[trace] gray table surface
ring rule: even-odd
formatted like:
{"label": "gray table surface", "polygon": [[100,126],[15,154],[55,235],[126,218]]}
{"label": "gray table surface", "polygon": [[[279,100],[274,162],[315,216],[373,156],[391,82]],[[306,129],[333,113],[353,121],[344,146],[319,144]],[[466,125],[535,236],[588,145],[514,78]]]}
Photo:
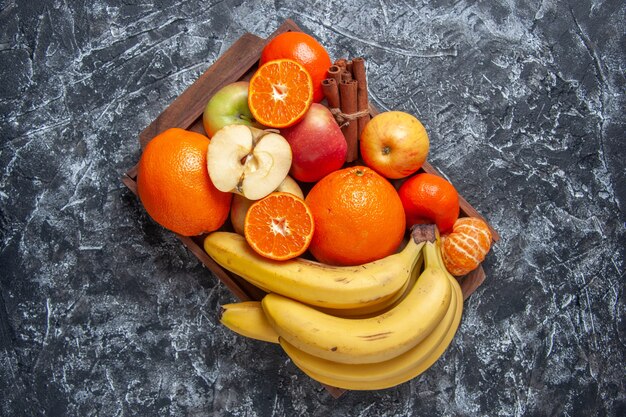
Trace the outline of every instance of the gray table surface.
{"label": "gray table surface", "polygon": [[[526,0],[512,1],[261,1],[96,1],[2,1],[0,7],[0,414],[4,416],[286,416],[533,415],[626,415],[624,270],[625,266],[625,35],[626,7],[623,1]],[[503,235],[485,262],[487,281],[468,301],[460,330],[447,353],[427,373],[397,388],[376,392],[350,392],[336,401],[321,386],[302,374],[275,345],[242,339],[218,323],[219,305],[235,300],[172,235],[151,221],[134,196],[120,183],[120,175],[139,159],[138,133],[246,31],[265,37],[288,17],[325,44],[333,58],[366,56],[371,98],[380,109],[409,111],[425,124],[431,139],[430,160]]]}

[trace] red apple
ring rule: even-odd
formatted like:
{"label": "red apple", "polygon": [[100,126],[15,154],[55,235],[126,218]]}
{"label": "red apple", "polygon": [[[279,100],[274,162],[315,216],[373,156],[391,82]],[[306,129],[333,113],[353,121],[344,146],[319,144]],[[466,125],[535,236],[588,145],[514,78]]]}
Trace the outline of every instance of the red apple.
{"label": "red apple", "polygon": [[419,170],[426,160],[429,149],[429,140],[426,130],[419,120],[408,113],[397,111],[387,111],[379,114],[370,120],[361,134],[360,143],[360,153],[365,164],[387,178],[392,179],[404,178]]}
{"label": "red apple", "polygon": [[307,182],[316,182],[328,174],[342,167],[345,161],[347,150],[347,144],[343,135],[331,112],[324,105],[313,103],[301,121],[294,126],[281,130],[281,133],[291,146],[292,152],[292,163],[290,175],[298,181]]}

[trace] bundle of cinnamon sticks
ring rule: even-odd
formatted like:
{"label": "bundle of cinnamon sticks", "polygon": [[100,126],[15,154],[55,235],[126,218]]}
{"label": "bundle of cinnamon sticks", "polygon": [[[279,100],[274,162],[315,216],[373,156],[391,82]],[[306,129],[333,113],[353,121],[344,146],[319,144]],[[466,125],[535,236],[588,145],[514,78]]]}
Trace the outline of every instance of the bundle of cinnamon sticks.
{"label": "bundle of cinnamon sticks", "polygon": [[348,146],[346,162],[352,162],[358,158],[358,139],[365,126],[370,119],[367,83],[364,58],[360,57],[350,60],[343,58],[337,60],[328,70],[328,77],[321,84],[330,109],[341,128]]}

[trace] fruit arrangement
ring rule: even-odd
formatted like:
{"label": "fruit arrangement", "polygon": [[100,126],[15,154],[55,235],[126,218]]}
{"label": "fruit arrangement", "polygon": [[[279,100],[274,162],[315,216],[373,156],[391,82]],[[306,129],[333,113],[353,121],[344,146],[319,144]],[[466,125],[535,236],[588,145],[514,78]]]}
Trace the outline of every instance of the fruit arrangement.
{"label": "fruit arrangement", "polygon": [[181,129],[168,129],[152,138],[146,147],[137,166],[137,193],[148,213],[157,223],[180,235],[201,239],[204,251],[214,262],[267,293],[260,301],[243,301],[222,306],[221,323],[243,336],[279,344],[297,367],[314,379],[330,386],[358,390],[383,389],[410,380],[425,371],[444,353],[460,325],[464,297],[456,277],[480,267],[494,240],[488,225],[478,218],[460,217],[459,194],[444,178],[420,171],[427,158],[430,143],[426,129],[415,116],[394,110],[373,116],[362,108],[367,95],[363,59],[354,60],[355,70],[350,73],[351,61],[339,60],[332,64],[328,53],[313,37],[299,32],[285,32],[266,44],[250,80],[227,84],[208,99],[202,117],[203,134]]}

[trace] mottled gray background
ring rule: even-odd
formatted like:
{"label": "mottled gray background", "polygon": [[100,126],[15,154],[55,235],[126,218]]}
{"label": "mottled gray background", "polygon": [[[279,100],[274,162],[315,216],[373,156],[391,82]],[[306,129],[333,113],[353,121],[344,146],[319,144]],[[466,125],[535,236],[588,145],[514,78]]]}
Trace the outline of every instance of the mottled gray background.
{"label": "mottled gray background", "polygon": [[[625,35],[626,7],[621,0],[393,1],[149,1],[97,0],[93,1],[1,1],[0,12],[0,411],[3,416],[260,416],[557,415],[561,416],[626,415],[624,270],[625,266]],[[461,328],[448,353],[424,375],[397,388],[371,393],[349,392],[338,401],[296,369],[277,346],[246,340],[221,327],[217,320],[219,305],[234,299],[171,234],[151,222],[134,196],[120,183],[120,175],[139,159],[138,133],[246,31],[267,37],[284,18],[291,18],[325,45],[333,57],[366,56],[372,99],[379,108],[405,110],[422,119],[433,142],[429,158],[503,235],[485,262],[487,281],[468,302]]]}

